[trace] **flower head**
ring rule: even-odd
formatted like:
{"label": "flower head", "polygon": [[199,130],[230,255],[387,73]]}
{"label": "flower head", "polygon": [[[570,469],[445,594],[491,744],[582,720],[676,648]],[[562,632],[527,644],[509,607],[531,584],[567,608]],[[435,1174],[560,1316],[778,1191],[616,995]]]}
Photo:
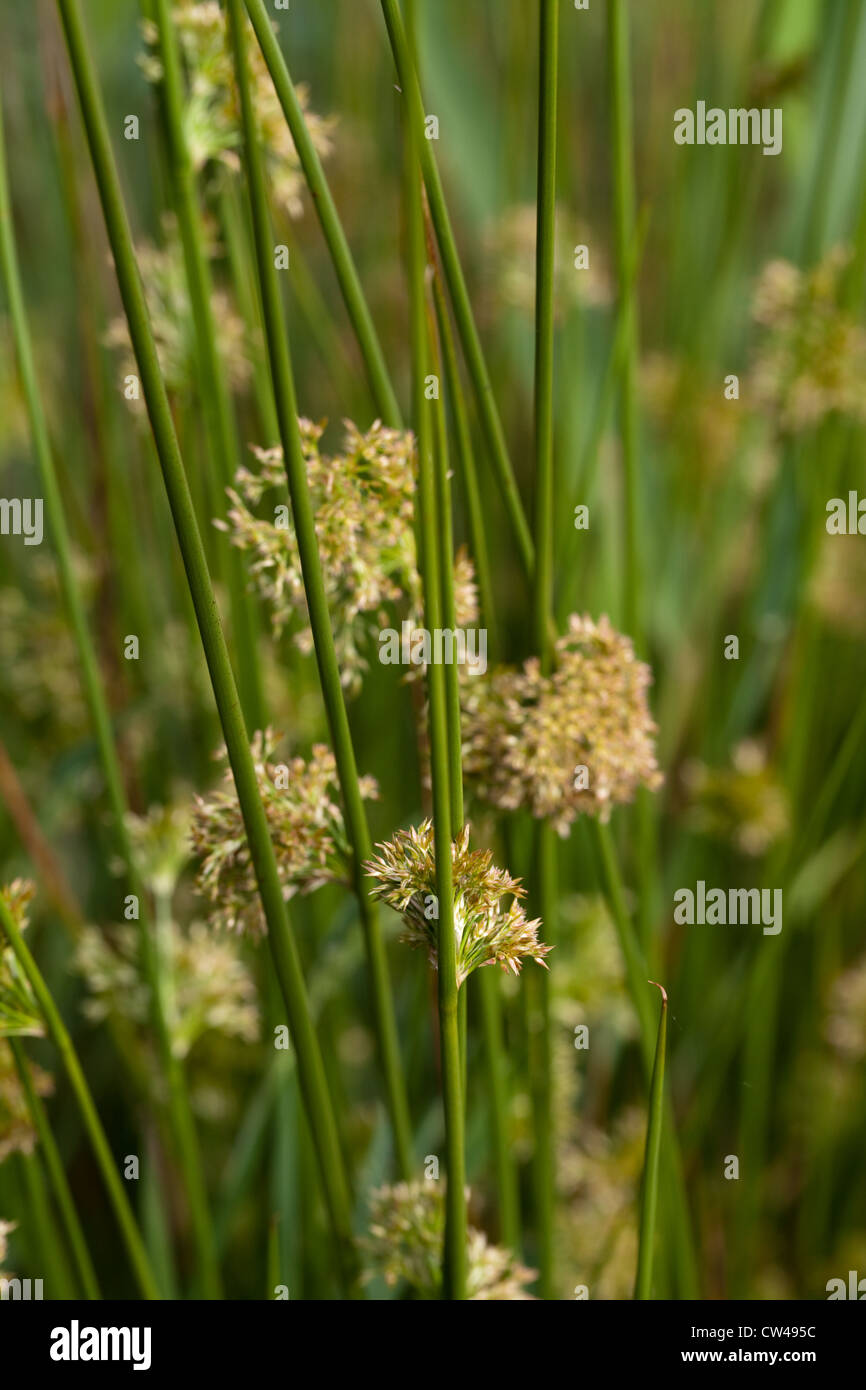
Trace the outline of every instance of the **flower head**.
{"label": "flower head", "polygon": [[[3,943],[3,931],[0,923],[0,1037],[44,1036],[44,1027],[42,1016],[28,980],[23,973],[11,946]],[[19,930],[24,931],[27,925],[27,907],[35,892],[35,885],[25,880],[17,879],[0,889],[0,893]]]}
{"label": "flower head", "polygon": [[[259,1017],[254,980],[239,953],[237,940],[216,937],[203,922],[193,922],[186,931],[172,921],[168,926],[163,947],[167,974],[172,986],[167,992],[166,1021],[174,1054],[184,1059],[201,1036],[212,1032],[254,1043],[259,1037]],[[95,928],[85,928],[76,946],[75,966],[86,981],[90,996],[84,1004],[85,1014],[96,1022],[115,1012],[138,1024],[145,1024],[149,1016],[148,991],[140,967],[139,935],[135,926],[124,924],[108,936]]]}
{"label": "flower head", "polygon": [[[367,1278],[380,1274],[391,1288],[404,1281],[425,1299],[438,1299],[441,1295],[441,1256],[444,1231],[444,1182],[414,1181],[380,1187],[370,1194],[371,1221],[368,1235],[359,1242],[370,1261]],[[470,1226],[467,1233],[467,1298],[476,1301],[530,1300],[532,1296],[525,1290],[535,1277],[535,1272],[520,1265],[511,1251],[490,1244],[483,1232]]]}
{"label": "flower head", "polygon": [[753,316],[763,331],[754,368],[755,395],[776,414],[783,430],[796,431],[815,426],[830,411],[839,411],[862,420],[864,413],[862,382],[866,366],[866,332],[840,305],[842,279],[850,254],[838,246],[808,273],[785,261],[771,261],[764,269],[754,295]]}
{"label": "flower head", "polygon": [[[171,19],[176,32],[189,78],[183,120],[185,142],[197,171],[213,160],[236,169],[241,138],[241,119],[228,29],[224,12],[217,0],[174,0]],[[267,163],[270,189],[276,202],[293,218],[301,216],[304,185],[299,159],[272,81],[250,22],[245,20],[248,64],[259,138]],[[308,130],[320,157],[330,153],[333,120],[321,118],[309,109],[306,87],[295,87]],[[158,28],[146,20],[142,28],[149,50],[141,59],[141,68],[150,82],[162,81]]]}
{"label": "flower head", "polygon": [[[343,684],[357,691],[373,639],[387,622],[386,611],[397,604],[415,616],[421,609],[421,585],[417,567],[414,521],[415,451],[413,434],[384,427],[378,421],[364,434],[346,420],[343,450],[337,457],[324,456],[318,445],[325,426],[300,418],[299,427],[315,521],[316,536]],[[313,643],[291,508],[284,505],[286,481],[281,447],[266,450],[252,448],[260,468],[237,470],[236,487],[228,490],[230,505],[226,522],[215,523],[229,532],[232,542],[252,556],[251,576],[260,594],[271,604],[273,631],[279,635],[295,616],[304,624],[294,639],[303,651],[311,652]],[[462,552],[454,562],[458,625],[470,624],[477,615],[477,598],[471,561]],[[266,494],[279,492],[279,504],[263,516],[261,505]]]}
{"label": "flower head", "polygon": [[[525,957],[544,965],[544,958],[551,948],[538,941],[539,920],[528,921],[519,900],[526,895],[519,881],[493,865],[491,850],[469,850],[469,826],[465,825],[452,845],[453,919],[457,945],[457,978],[458,986],[478,967],[495,963],[517,975]],[[427,819],[416,829],[398,830],[391,841],[377,846],[382,854],[364,866],[377,883],[372,891],[402,915],[406,927],[401,939],[413,947],[425,949],[434,968],[438,966],[438,907],[433,824]],[[512,898],[506,908],[501,902],[505,896]]]}
{"label": "flower head", "polygon": [[[13,1152],[28,1154],[32,1152],[37,1140],[36,1132],[32,1124],[30,1109],[9,1044],[0,1039],[0,1164]],[[28,1060],[27,1064],[31,1081],[38,1095],[43,1096],[49,1095],[53,1089],[52,1077],[36,1064]]]}
{"label": "flower head", "polygon": [[[276,752],[281,736],[269,730],[254,735],[252,750],[257,779],[276,855],[280,881],[286,900],[298,892],[307,893],[329,882],[351,883],[351,856],[344,823],[334,756],[325,745],[314,745],[309,761],[297,756],[286,763],[276,762]],[[214,923],[228,928],[260,934],[266,931],[251,854],[227,754],[224,748],[216,755],[226,766],[225,780],[229,788],[195,800],[192,827],[193,850],[202,861],[198,873],[198,890],[212,902]],[[374,779],[361,777],[361,795],[370,800],[378,794]]]}
{"label": "flower head", "polygon": [[[194,322],[181,244],[174,219],[167,216],[163,221],[163,245],[143,243],[136,249],[162,373],[169,391],[173,393],[188,391],[196,379],[196,346]],[[250,354],[245,325],[237,313],[228,294],[221,287],[212,290],[213,317],[219,326],[220,357],[233,388],[241,389],[250,376]],[[126,316],[113,319],[105,336],[106,345],[123,353],[124,372],[135,374],[137,370]],[[208,255],[212,258],[219,253],[212,228],[208,224]],[[130,401],[143,417],[145,409],[144,400]]]}
{"label": "flower head", "polygon": [[651,668],[636,659],[631,641],[615,631],[605,616],[596,622],[572,614],[567,633],[556,641],[554,672],[543,676],[538,659],[529,659],[520,670],[500,669],[462,684],[464,769],[480,798],[501,809],[528,808],[536,818],[550,818],[564,837],[577,814],[590,813],[606,820],[614,803],[630,801],[641,784],[655,790],[662,782],[655,758],[653,722],[646,704]]}
{"label": "flower head", "polygon": [[[8,1235],[16,1229],[16,1223],[11,1223],[0,1219],[0,1261],[6,1258],[7,1250]],[[0,1269],[0,1278],[11,1278],[11,1274],[7,1271]]]}
{"label": "flower head", "polygon": [[787,831],[789,818],[784,790],[772,768],[768,764],[764,747],[752,740],[744,740],[734,749],[731,768],[712,769],[699,762],[689,763],[685,769],[685,777],[691,796],[689,818],[694,829],[717,839],[731,842],[742,854],[762,855]]}

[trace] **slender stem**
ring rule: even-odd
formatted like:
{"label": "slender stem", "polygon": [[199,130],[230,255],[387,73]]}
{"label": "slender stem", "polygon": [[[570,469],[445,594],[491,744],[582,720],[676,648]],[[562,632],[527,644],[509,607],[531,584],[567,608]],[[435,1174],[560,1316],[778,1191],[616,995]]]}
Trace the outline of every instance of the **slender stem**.
{"label": "slender stem", "polygon": [[122,1184],[103,1128],[70,1036],[61,1018],[46,984],[4,899],[0,895],[0,925],[33,992],[51,1037],[60,1054],[86,1128],[142,1294],[147,1299],[158,1299],[160,1295],[145,1248]]}
{"label": "slender stem", "polygon": [[664,1088],[667,1010],[667,995],[662,986],[658,985],[662,996],[661,1009],[650,1090],[650,1098],[642,1186],[638,1260],[635,1290],[635,1299],[647,1300],[651,1297],[654,1247],[662,1136],[664,1128]]}
{"label": "slender stem", "polygon": [[333,1233],[336,1239],[344,1285],[352,1287],[356,1261],[352,1236],[349,1191],[318,1043],[311,1019],[297,946],[290,924],[230,661],[150,325],[97,80],[87,47],[77,0],[58,0],[119,284],[139,368],[145,398],[239,800],[268,929],[268,940],[282,989],[298,1061],[299,1074],[317,1150]]}
{"label": "slender stem", "polygon": [[[194,327],[197,362],[201,378],[201,404],[209,452],[214,461],[221,491],[231,485],[240,459],[232,402],[218,348],[219,337],[213,307],[213,289],[195,183],[195,176],[184,131],[183,116],[184,92],[180,51],[168,0],[153,0],[162,67],[165,122],[172,166],[176,206]],[[245,590],[243,562],[238,550],[222,537],[231,606],[233,636],[237,644],[240,692],[249,734],[265,727],[266,715],[260,668],[256,653],[257,615],[251,597]]]}
{"label": "slender stem", "polygon": [[[646,1079],[650,1081],[653,1067],[656,1027],[650,1000],[645,987],[647,973],[645,961],[627,909],[624,888],[609,827],[593,818],[592,824],[605,887],[605,896],[615,927],[625,967],[627,984],[639,1022],[639,1042]],[[665,1128],[667,1159],[665,1165],[665,1179],[673,1228],[681,1298],[698,1298],[698,1277],[688,1200],[679,1143],[673,1121],[673,1109],[668,1098],[665,1107]]]}
{"label": "slender stem", "polygon": [[385,360],[352,255],[319,156],[309,132],[288,68],[263,0],[245,0],[246,7],[291,133],[293,141],[331,257],[340,288],[359,346],[376,408],[385,424],[395,428],[402,428],[401,414]]}
{"label": "slender stem", "polygon": [[[447,696],[442,665],[433,661],[427,668],[435,859],[438,906],[438,961],[437,980],[443,1102],[445,1115],[447,1189],[443,1270],[443,1298],[462,1301],[466,1297],[467,1229],[465,1193],[464,1116],[453,905],[451,803]],[[408,224],[410,328],[413,375],[413,415],[418,451],[417,520],[425,624],[430,632],[442,627],[440,551],[437,523],[436,467],[433,459],[432,432],[424,386],[429,360],[428,325],[425,297],[426,257],[420,182],[418,175],[418,140],[410,122],[406,123],[406,203]]]}
{"label": "slender stem", "polygon": [[219,1296],[219,1279],[196,1134],[181,1066],[174,1054],[159,990],[157,953],[145,910],[145,893],[136,868],[127,826],[128,808],[107,703],[73,568],[70,541],[40,391],[19,276],[0,118],[0,258],[6,283],[20,368],[51,532],[55,543],[61,585],[74,634],[88,706],[94,727],[114,825],[115,838],[133,892],[139,901],[139,944],[143,971],[148,985],[152,1027],[157,1041],[161,1066],[168,1084],[169,1110],[194,1226],[203,1279],[209,1296]]}
{"label": "slender stem", "polygon": [[483,510],[465,402],[462,390],[452,331],[438,270],[433,277],[433,291],[446,394],[451,408],[467,511],[470,543],[480,599],[481,618],[488,631],[488,651],[495,646],[495,601],[483,515]]}
{"label": "slender stem", "polygon": [[625,484],[624,489],[625,571],[624,626],[633,638],[639,655],[643,655],[643,627],[641,610],[642,566],[638,485],[636,376],[637,316],[633,278],[631,269],[635,230],[635,206],[632,137],[632,111],[630,77],[628,8],[621,0],[608,0],[608,57],[614,169],[614,211],[615,255],[621,307],[625,310],[626,327],[621,380],[621,423]]}
{"label": "slender stem", "polygon": [[378,912],[366,889],[363,864],[372,857],[372,843],[362,798],[319,555],[314,517],[298,423],[296,399],[288,338],[273,257],[273,243],[261,151],[258,141],[250,88],[241,0],[228,0],[236,75],[240,96],[245,139],[246,166],[254,221],[257,260],[272,378],[297,541],[319,675],[345,809],[347,830],[353,853],[354,884],[359,903],[371,977],[375,1021],[398,1164],[403,1177],[411,1172],[411,1129],[386,957]]}
{"label": "slender stem", "polygon": [[528,576],[534,565],[533,543],[522,505],[474,318],[431,142],[424,138],[424,104],[398,0],[381,0],[385,20],[402,91],[407,103],[407,120],[414,133],[422,174],[460,340],[476,399],[476,403],[490,456],[518,547],[519,557]]}
{"label": "slender stem", "polygon": [[62,1161],[41,1099],[34,1085],[22,1043],[18,1038],[11,1036],[8,1040],[34,1128],[37,1134],[42,1153],[60,1210],[87,1300],[99,1300],[101,1295],[85,1238],[63,1167]]}
{"label": "slender stem", "polygon": [[[556,187],[556,132],[558,72],[558,0],[539,0],[538,137],[534,394],[535,496],[534,534],[535,562],[532,590],[532,631],[535,650],[539,653],[542,673],[549,674],[553,661],[551,622],[553,603],[554,529],[554,270]],[[533,1171],[538,1247],[539,1288],[542,1298],[554,1298],[555,1153],[550,984],[548,972],[535,972],[529,998],[531,1083],[535,1125]],[[549,943],[553,939],[558,898],[556,836],[554,828],[547,822],[536,825],[533,878],[538,907]]]}
{"label": "slender stem", "polygon": [[74,1299],[77,1292],[67,1258],[67,1254],[60,1237],[50,1200],[40,1154],[19,1152],[16,1156],[22,1181],[25,1188],[28,1208],[28,1224],[32,1229],[39,1251],[46,1282],[53,1298],[62,1301]]}

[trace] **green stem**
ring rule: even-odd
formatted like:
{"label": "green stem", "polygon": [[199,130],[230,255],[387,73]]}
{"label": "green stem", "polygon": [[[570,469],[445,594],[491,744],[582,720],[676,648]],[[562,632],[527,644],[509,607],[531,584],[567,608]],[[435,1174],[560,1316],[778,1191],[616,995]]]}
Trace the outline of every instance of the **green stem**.
{"label": "green stem", "polygon": [[[232,403],[218,349],[219,337],[213,307],[213,288],[196,191],[195,176],[183,126],[184,84],[179,47],[168,0],[154,0],[163,75],[164,113],[173,173],[176,206],[194,327],[197,362],[201,378],[201,404],[209,452],[214,461],[224,503],[224,489],[232,485],[239,462],[239,449]],[[233,635],[238,647],[239,686],[249,734],[266,726],[266,711],[259,664],[256,653],[257,615],[250,597],[246,592],[242,556],[225,536],[222,542],[228,579]]]}
{"label": "green stem", "polygon": [[140,1290],[146,1299],[158,1299],[160,1295],[144,1246],[122,1184],[103,1128],[71,1039],[42,976],[4,899],[0,895],[0,924],[18,962],[30,985],[51,1037],[60,1054],[77,1102],[133,1267]]}
{"label": "green stem", "polygon": [[444,378],[444,386],[451,409],[467,511],[470,544],[479,593],[481,618],[488,631],[488,651],[495,646],[495,613],[494,592],[483,515],[483,509],[465,401],[463,395],[453,337],[439,272],[433,275],[433,291]]}
{"label": "green stem", "polygon": [[229,656],[220,620],[150,325],[97,80],[87,48],[77,0],[58,0],[105,220],[162,472],[235,782],[268,929],[268,940],[283,993],[298,1060],[299,1073],[316,1145],[344,1283],[351,1288],[356,1264],[352,1235],[349,1191],[318,1043],[311,1019],[297,946],[290,925]]}
{"label": "green stem", "polygon": [[383,422],[394,428],[402,428],[401,414],[382,351],[355,265],[321,162],[310,134],[284,57],[263,0],[245,0],[245,5],[289,127],[295,147],[331,257],[340,288],[359,346],[375,404]]}
{"label": "green stem", "polygon": [[62,1161],[41,1099],[34,1085],[23,1046],[17,1037],[10,1037],[8,1040],[31,1118],[60,1210],[87,1300],[99,1300],[101,1296],[97,1280],[81,1225],[64,1171]]}
{"label": "green stem", "polygon": [[[534,648],[540,655],[542,673],[549,674],[553,664],[552,631],[554,548],[554,270],[556,191],[556,135],[558,71],[558,0],[539,0],[539,22],[536,280],[534,387],[535,492],[534,540],[535,562],[532,590],[532,627]],[[548,971],[537,972],[531,985],[530,1034],[530,1065],[535,1128],[533,1171],[538,1246],[539,1292],[544,1299],[554,1298],[555,1148],[550,983]],[[558,894],[556,832],[548,822],[536,826],[533,878],[538,905],[548,943],[554,936]]]}
{"label": "green stem", "polygon": [[[609,826],[593,818],[592,824],[604,882],[606,900],[614,923],[625,968],[627,985],[639,1021],[639,1042],[646,1079],[650,1083],[654,1062],[656,1027],[650,1000],[645,987],[647,972],[646,964],[626,906],[625,893]],[[674,1125],[672,1107],[669,1100],[665,1103],[665,1128],[667,1159],[665,1165],[665,1184],[668,1194],[681,1298],[698,1298],[698,1278],[688,1201],[679,1144]]]}
{"label": "green stem", "polygon": [[[462,1301],[466,1297],[467,1225],[465,1194],[464,1115],[458,1001],[456,946],[453,921],[452,843],[448,711],[443,666],[432,661],[427,670],[436,881],[438,904],[438,962],[437,979],[443,1101],[445,1120],[447,1189],[443,1270],[443,1298]],[[429,365],[428,326],[425,297],[426,256],[420,183],[417,170],[418,140],[410,122],[406,123],[406,194],[409,259],[410,330],[413,376],[413,415],[418,451],[417,520],[425,623],[430,632],[442,627],[441,561],[437,517],[436,466],[433,459],[432,430],[423,386]]]}
{"label": "green stem", "polygon": [[638,1259],[635,1290],[635,1299],[648,1300],[651,1296],[654,1247],[660,1164],[661,1145],[664,1126],[664,1087],[667,1009],[667,995],[662,986],[656,985],[661,990],[662,1002],[650,1090],[649,1111],[642,1185]]}
{"label": "green stem", "polygon": [[161,1066],[168,1084],[169,1111],[197,1239],[202,1274],[210,1297],[219,1295],[219,1280],[195,1129],[180,1062],[174,1055],[160,996],[156,951],[145,909],[145,891],[137,872],[127,826],[128,807],[105,694],[74,573],[68,529],[47,428],[20,282],[0,119],[0,259],[7,288],[16,346],[49,523],[55,544],[61,585],[76,643],[88,707],[94,727],[113,820],[116,841],[132,891],[139,901],[139,941],[143,972],[148,986],[152,1025],[157,1042]]}
{"label": "green stem", "polygon": [[490,456],[517,543],[521,562],[527,574],[531,575],[535,563],[532,538],[527,524],[478,334],[437,167],[430,141],[424,138],[424,106],[420,87],[398,0],[381,0],[385,20],[402,91],[407,103],[407,122],[413,132],[445,277],[466,363],[475,394],[477,407]]}
{"label": "green stem", "polygon": [[345,809],[347,830],[353,853],[354,886],[358,898],[371,978],[375,1022],[399,1169],[405,1178],[411,1171],[411,1129],[386,957],[378,910],[366,890],[364,863],[372,857],[372,843],[361,793],[323,577],[300,432],[288,338],[273,258],[273,244],[263,162],[257,136],[248,72],[241,0],[229,0],[229,12],[245,139],[246,166],[254,221],[256,249],[269,358],[295,529],[319,675]]}

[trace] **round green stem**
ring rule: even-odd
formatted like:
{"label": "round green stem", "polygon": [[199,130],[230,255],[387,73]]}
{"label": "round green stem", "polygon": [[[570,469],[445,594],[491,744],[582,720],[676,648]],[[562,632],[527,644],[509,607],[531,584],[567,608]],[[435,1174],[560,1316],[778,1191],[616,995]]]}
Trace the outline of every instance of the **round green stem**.
{"label": "round green stem", "polygon": [[363,864],[372,857],[372,843],[362,798],[319,555],[314,518],[298,421],[296,398],[288,339],[273,256],[273,243],[263,164],[257,133],[248,73],[241,0],[229,0],[229,12],[245,138],[245,159],[253,216],[258,266],[269,358],[295,529],[319,675],[345,809],[347,831],[353,852],[354,885],[358,898],[372,984],[374,1016],[399,1169],[405,1178],[411,1171],[411,1129],[386,957],[378,911],[367,892]]}
{"label": "round green stem", "polygon": [[23,1046],[18,1038],[11,1036],[8,1040],[32,1121],[60,1210],[87,1300],[100,1300],[101,1294],[86,1241],[43,1103],[35,1088]]}
{"label": "round green stem", "polygon": [[128,807],[108,707],[73,567],[70,542],[40,391],[22,292],[14,237],[2,132],[0,120],[0,258],[7,287],[15,341],[51,533],[55,543],[60,580],[77,647],[86,698],[94,728],[113,821],[115,839],[133,892],[139,901],[139,939],[142,968],[148,986],[152,1026],[157,1043],[161,1066],[168,1083],[169,1112],[195,1229],[203,1280],[210,1297],[219,1296],[219,1279],[196,1134],[181,1066],[173,1051],[161,1000],[157,954],[145,908],[145,891],[137,872],[127,826]]}
{"label": "round green stem", "polygon": [[4,899],[0,895],[0,925],[33,992],[51,1037],[60,1054],[77,1102],[133,1267],[140,1290],[146,1299],[159,1299],[160,1295],[143,1242],[116,1168],[114,1159],[71,1039],[42,976]]}
{"label": "round green stem", "polygon": [[330,254],[349,317],[355,332],[376,407],[384,423],[394,428],[402,428],[401,414],[382,351],[349,246],[319,156],[309,132],[288,68],[263,0],[245,0],[246,7],[286,119]]}
{"label": "round green stem", "polygon": [[352,1235],[349,1190],[319,1046],[311,1020],[296,942],[292,934],[235,682],[150,325],[97,80],[85,39],[77,0],[58,0],[102,207],[161,468],[241,808],[268,931],[268,940],[283,993],[298,1061],[299,1075],[317,1150],[332,1228],[336,1239],[344,1286],[353,1287],[356,1259]]}

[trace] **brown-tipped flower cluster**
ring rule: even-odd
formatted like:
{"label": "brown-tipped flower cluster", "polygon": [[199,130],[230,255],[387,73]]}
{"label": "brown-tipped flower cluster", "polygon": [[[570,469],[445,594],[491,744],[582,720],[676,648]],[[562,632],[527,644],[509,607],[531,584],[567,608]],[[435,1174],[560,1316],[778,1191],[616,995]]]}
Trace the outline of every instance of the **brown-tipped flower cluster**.
{"label": "brown-tipped flower cluster", "polygon": [[[285,763],[277,762],[276,751],[282,737],[269,730],[255,734],[251,748],[260,792],[276,854],[280,883],[286,900],[298,892],[307,893],[329,882],[351,884],[351,858],[340,802],[335,756],[323,745],[315,745],[308,761],[298,756]],[[266,930],[251,855],[232,773],[225,749],[216,755],[226,766],[227,789],[195,800],[191,834],[194,852],[201,860],[197,879],[199,890],[212,904],[211,920],[218,926],[260,934]],[[374,800],[378,790],[373,778],[360,778],[362,796]]]}
{"label": "brown-tipped flower cluster", "polygon": [[[526,957],[544,965],[544,958],[551,948],[538,941],[539,920],[528,921],[519,900],[526,895],[519,881],[493,865],[491,850],[469,850],[469,826],[465,825],[452,845],[453,919],[457,945],[457,977],[458,987],[474,969],[495,963],[517,975]],[[365,866],[376,882],[372,892],[401,914],[406,927],[401,939],[413,947],[425,949],[434,968],[438,966],[438,907],[434,837],[432,823],[427,819],[417,829],[399,830],[391,841],[377,846],[382,852]],[[507,907],[502,904],[503,897],[512,898]]]}
{"label": "brown-tipped flower cluster", "polygon": [[631,640],[615,631],[604,615],[598,622],[572,614],[567,631],[555,644],[555,669],[549,677],[542,674],[537,658],[528,660],[520,670],[500,669],[462,683],[464,770],[478,797],[503,810],[526,808],[537,818],[549,818],[564,838],[578,813],[588,813],[606,820],[614,804],[632,800],[639,785],[654,790],[662,783],[654,748],[655,725],[648,710],[647,691],[652,679],[650,668],[635,657]]}
{"label": "brown-tipped flower cluster", "polygon": [[[10,944],[4,940],[4,934],[0,925],[0,1037],[44,1036],[44,1025],[39,1008],[29,983],[20,967]],[[28,906],[35,892],[35,885],[25,880],[17,879],[0,889],[4,902],[19,930],[25,930],[28,922],[27,913]]]}
{"label": "brown-tipped flower cluster", "polygon": [[[185,143],[196,171],[214,160],[237,170],[241,143],[241,122],[229,33],[223,8],[216,0],[173,0],[172,18],[189,78],[183,120]],[[304,181],[298,157],[278,98],[251,24],[245,19],[250,80],[259,138],[266,157],[269,185],[273,198],[291,218],[302,216]],[[295,88],[311,138],[321,158],[330,153],[333,119],[326,119],[309,110],[307,89],[302,85]],[[148,50],[140,61],[146,77],[154,83],[163,80],[156,24],[146,20],[142,26]]]}
{"label": "brown-tipped flower cluster", "polygon": [[786,833],[789,821],[788,807],[785,793],[774,771],[768,764],[765,749],[754,740],[744,740],[734,749],[731,768],[712,769],[699,762],[688,763],[684,770],[684,777],[691,799],[688,816],[691,827],[698,832],[732,844],[740,852],[749,855],[762,855]]}
{"label": "brown-tipped flower cluster", "polygon": [[[342,452],[333,458],[322,454],[319,445],[324,426],[300,418],[299,426],[315,520],[317,541],[343,684],[357,690],[374,635],[391,622],[386,610],[398,604],[410,615],[421,612],[421,586],[417,568],[414,522],[415,452],[412,433],[387,428],[377,422],[364,434],[347,420]],[[304,626],[295,638],[302,651],[311,652],[313,643],[291,509],[286,503],[286,480],[281,447],[265,450],[253,448],[259,469],[241,468],[236,475],[236,488],[227,490],[230,504],[227,521],[215,523],[228,531],[234,544],[252,556],[251,573],[259,593],[271,604],[274,633],[280,633],[298,615]],[[477,598],[471,561],[462,553],[454,563],[458,626],[468,625],[477,618]],[[267,516],[259,514],[265,494],[278,495]]]}
{"label": "brown-tipped flower cluster", "polygon": [[771,261],[765,268],[758,283],[753,304],[753,315],[764,331],[753,373],[755,394],[761,402],[775,413],[783,430],[796,431],[814,426],[833,410],[863,419],[866,412],[862,385],[866,368],[866,332],[840,305],[843,278],[850,255],[844,248],[836,248],[808,273],[783,260]]}
{"label": "brown-tipped flower cluster", "polygon": [[[9,1044],[0,1040],[0,1164],[13,1152],[28,1154],[32,1152],[37,1138],[32,1122],[28,1103]],[[27,1065],[34,1088],[39,1096],[47,1096],[53,1091],[53,1082],[51,1076],[36,1064],[28,1061]]]}
{"label": "brown-tipped flower cluster", "polygon": [[[365,1278],[381,1276],[391,1288],[404,1281],[424,1299],[439,1299],[441,1295],[442,1246],[444,1233],[444,1183],[437,1180],[386,1185],[372,1192],[370,1197],[371,1219],[368,1235],[358,1242],[370,1261]],[[482,1231],[470,1226],[467,1233],[467,1298],[476,1301],[525,1301],[533,1298],[526,1290],[536,1277],[534,1271],[521,1266],[510,1251],[490,1244]]]}

